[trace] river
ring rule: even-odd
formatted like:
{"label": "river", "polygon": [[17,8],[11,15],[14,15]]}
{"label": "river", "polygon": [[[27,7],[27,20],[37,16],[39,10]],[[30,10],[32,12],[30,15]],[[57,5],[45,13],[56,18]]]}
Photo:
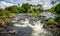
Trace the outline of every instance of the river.
{"label": "river", "polygon": [[[6,36],[54,36],[54,34],[50,31],[44,28],[43,27],[43,23],[40,22],[43,21],[39,18],[35,18],[30,16],[29,18],[29,16],[25,16],[21,14],[18,14],[16,18],[13,18],[10,20],[14,23],[13,26],[9,26],[8,28],[12,30],[18,30],[19,32],[15,34],[6,34]],[[14,19],[18,18],[19,20],[18,21]],[[3,36],[5,36],[4,34]],[[2,35],[1,34],[1,36],[2,36]],[[55,34],[55,36],[56,36],[56,35]]]}

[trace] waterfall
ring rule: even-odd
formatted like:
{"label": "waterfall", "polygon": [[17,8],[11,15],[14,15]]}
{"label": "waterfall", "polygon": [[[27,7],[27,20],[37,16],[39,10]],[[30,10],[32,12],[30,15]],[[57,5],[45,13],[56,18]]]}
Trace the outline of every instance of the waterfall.
{"label": "waterfall", "polygon": [[[48,36],[52,36],[52,33],[51,32],[46,30],[46,29],[43,28],[43,23],[42,25],[41,20],[36,20],[35,22],[35,19],[31,19],[30,17],[30,19],[26,18],[24,21],[23,19],[21,20],[16,22],[16,24],[14,21],[14,26],[16,27],[20,27],[18,29],[22,27],[23,28],[29,27],[32,28],[33,32],[32,30],[31,36]],[[21,29],[19,30],[23,30],[27,32],[26,33],[29,31],[30,34],[30,30],[31,29]],[[28,35],[28,34],[24,36],[29,36],[31,35]],[[20,17],[20,19],[21,19],[21,18]],[[27,30],[28,31],[26,31],[26,30]]]}

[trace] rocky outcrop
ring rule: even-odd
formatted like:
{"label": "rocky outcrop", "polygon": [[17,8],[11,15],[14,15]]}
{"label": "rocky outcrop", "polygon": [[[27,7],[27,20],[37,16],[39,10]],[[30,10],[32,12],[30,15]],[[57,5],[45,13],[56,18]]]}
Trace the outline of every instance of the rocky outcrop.
{"label": "rocky outcrop", "polygon": [[13,25],[13,24],[10,19],[7,19],[7,21],[5,21],[2,19],[0,19],[0,32],[1,32],[8,29],[7,26]]}
{"label": "rocky outcrop", "polygon": [[55,23],[50,25],[44,26],[46,28],[50,30],[55,32],[60,33],[60,22],[55,22]]}
{"label": "rocky outcrop", "polygon": [[0,27],[6,27],[6,25],[5,21],[1,20],[0,21]]}

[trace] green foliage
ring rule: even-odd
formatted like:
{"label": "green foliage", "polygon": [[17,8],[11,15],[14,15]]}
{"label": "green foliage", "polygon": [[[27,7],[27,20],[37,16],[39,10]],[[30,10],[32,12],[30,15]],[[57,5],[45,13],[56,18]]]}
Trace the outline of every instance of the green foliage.
{"label": "green foliage", "polygon": [[45,12],[50,12],[54,14],[57,14],[55,10],[55,7],[53,7],[50,9],[45,10]]}
{"label": "green foliage", "polygon": [[47,27],[45,26],[50,25],[55,23],[55,19],[51,18],[47,21],[44,21],[44,27]]}
{"label": "green foliage", "polygon": [[10,16],[10,12],[6,10],[1,10],[0,14],[0,18],[8,18]]}
{"label": "green foliage", "polygon": [[53,7],[50,9],[44,10],[47,11],[48,11],[54,14],[60,14],[60,4],[57,4],[57,5]]}
{"label": "green foliage", "polygon": [[48,25],[48,22],[46,21],[44,21],[44,27]]}
{"label": "green foliage", "polygon": [[48,21],[48,24],[54,24],[55,20],[52,18],[51,17]]}
{"label": "green foliage", "polygon": [[33,13],[34,18],[35,17],[39,17],[40,16],[39,13]]}
{"label": "green foliage", "polygon": [[29,12],[29,10],[31,7],[27,2],[26,4],[22,4],[21,9],[22,7],[21,12],[27,13],[25,12]]}
{"label": "green foliage", "polygon": [[44,12],[45,11],[41,8],[38,8],[39,13],[40,12]]}
{"label": "green foliage", "polygon": [[28,13],[33,13],[34,12],[33,8],[29,8],[31,9],[28,9]]}
{"label": "green foliage", "polygon": [[46,26],[51,25],[55,23],[55,20],[52,18],[51,17],[48,21],[44,21],[44,27],[48,27]]}
{"label": "green foliage", "polygon": [[28,13],[39,12],[43,12],[43,9],[41,4],[35,5],[30,4],[28,3],[24,3],[26,4],[22,4],[22,6],[15,6],[17,5],[11,6],[6,8],[5,10],[10,11],[12,13]]}
{"label": "green foliage", "polygon": [[9,20],[6,20],[10,17],[13,17],[14,15],[15,14],[11,13],[7,10],[1,10],[0,13],[0,18],[4,18],[2,19],[6,22]]}
{"label": "green foliage", "polygon": [[60,22],[60,17],[57,17],[55,20],[59,22]]}
{"label": "green foliage", "polygon": [[7,10],[13,13],[18,13],[19,12],[19,8],[18,7],[14,5],[14,6],[7,7],[6,10]]}
{"label": "green foliage", "polygon": [[33,9],[33,10],[35,13],[39,11],[38,10],[34,8]]}
{"label": "green foliage", "polygon": [[60,4],[58,4],[57,6],[56,4],[55,11],[58,13],[56,14],[60,14]]}

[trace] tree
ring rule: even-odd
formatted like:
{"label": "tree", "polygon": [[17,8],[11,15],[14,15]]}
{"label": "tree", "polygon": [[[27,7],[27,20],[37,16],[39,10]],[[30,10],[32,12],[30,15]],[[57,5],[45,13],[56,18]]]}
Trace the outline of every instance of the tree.
{"label": "tree", "polygon": [[40,4],[38,4],[37,7],[42,8],[42,5]]}
{"label": "tree", "polygon": [[19,9],[18,7],[14,5],[14,6],[7,7],[6,9],[11,12],[14,13],[18,13],[19,12],[18,8]]}
{"label": "tree", "polygon": [[58,2],[56,0],[54,1],[52,0],[51,3],[53,5],[56,3]]}
{"label": "tree", "polygon": [[0,14],[0,18],[6,18],[10,17],[10,12],[6,10],[1,10]]}
{"label": "tree", "polygon": [[54,10],[58,13],[56,14],[60,14],[60,4],[56,5],[55,9]]}
{"label": "tree", "polygon": [[55,20],[58,22],[60,22],[60,17],[57,17]]}
{"label": "tree", "polygon": [[22,4],[21,9],[22,7],[21,11],[23,11],[25,13],[30,11],[28,10],[32,7],[28,4],[30,3],[25,3],[27,4]]}

